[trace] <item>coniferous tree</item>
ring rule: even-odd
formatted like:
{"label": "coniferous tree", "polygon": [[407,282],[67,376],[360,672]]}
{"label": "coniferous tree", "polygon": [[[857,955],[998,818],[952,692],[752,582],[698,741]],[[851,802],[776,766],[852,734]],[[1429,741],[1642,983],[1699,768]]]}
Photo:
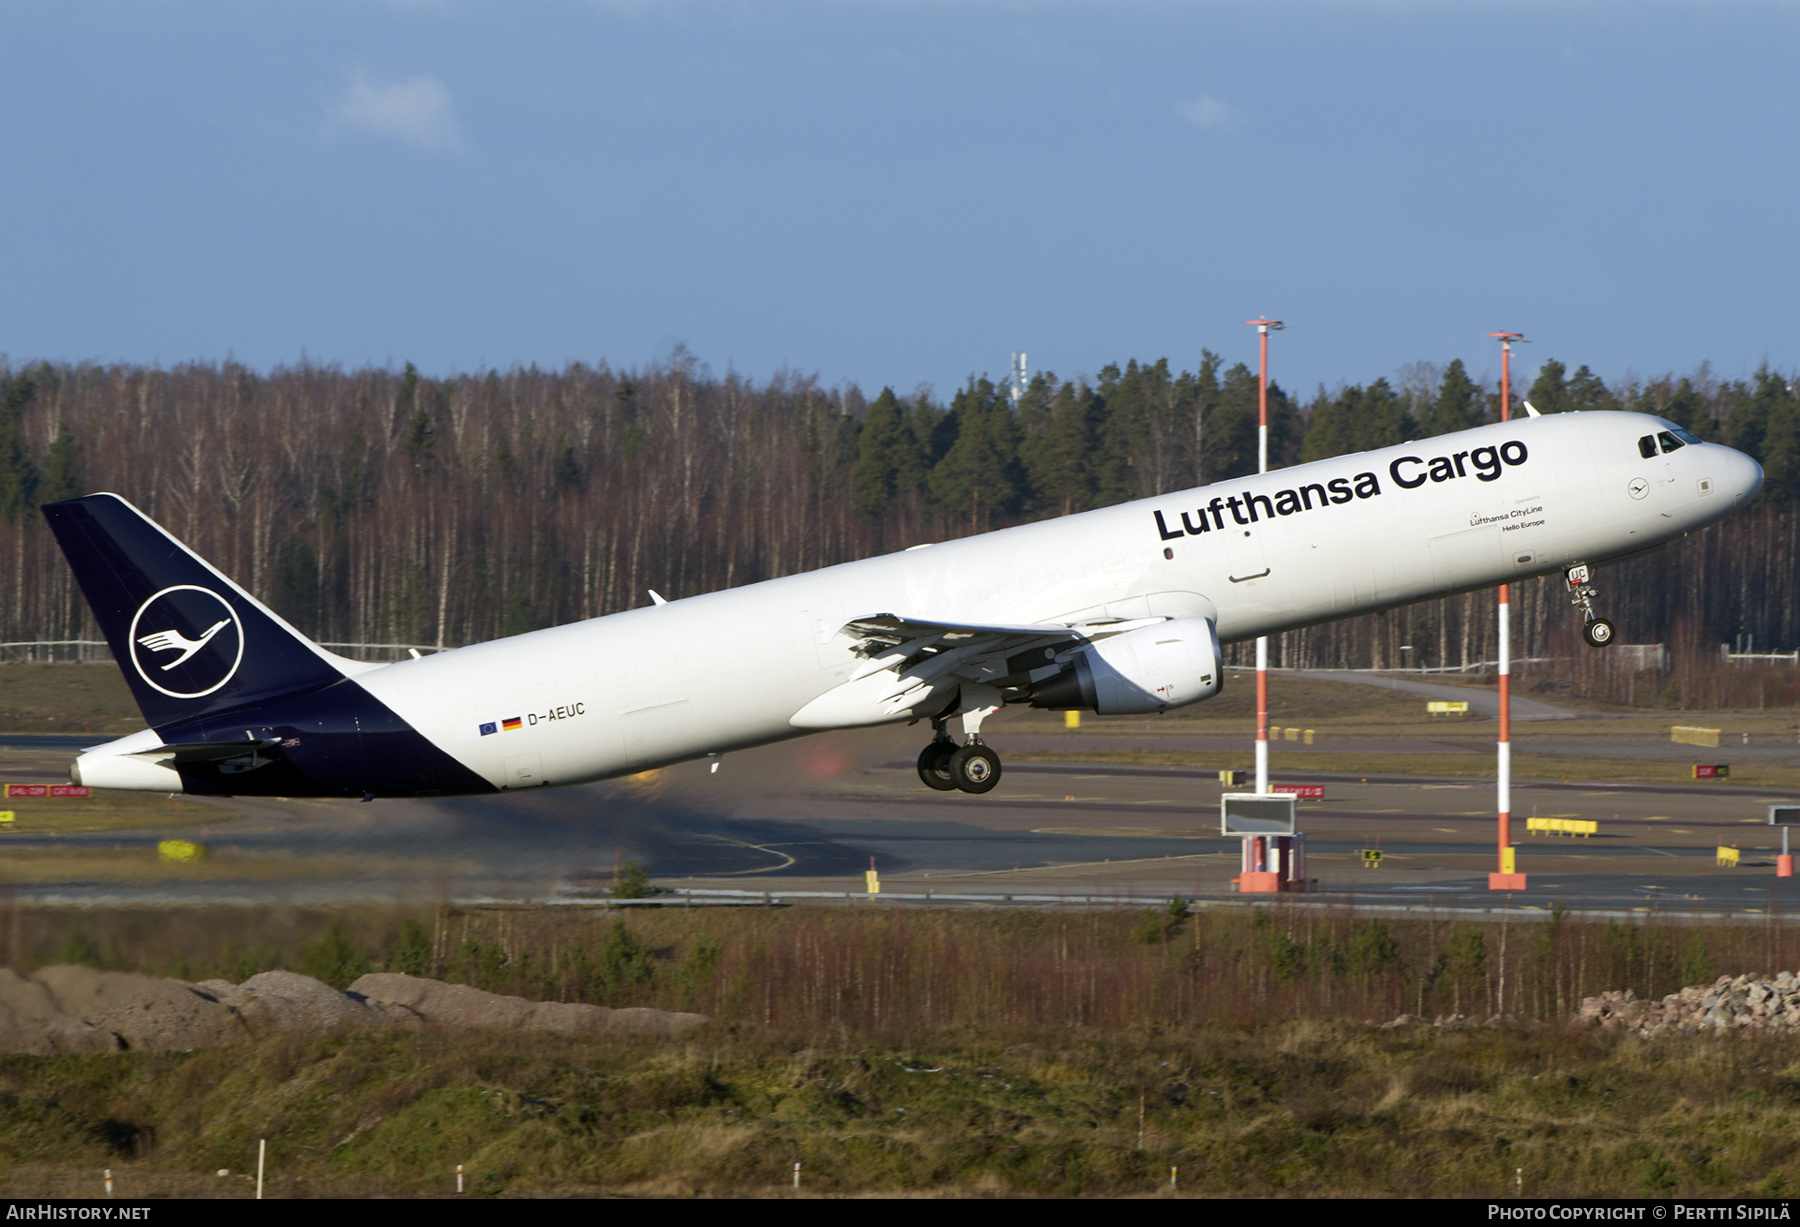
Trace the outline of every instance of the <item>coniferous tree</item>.
{"label": "coniferous tree", "polygon": [[1569,386],[1565,377],[1566,368],[1562,362],[1552,359],[1544,363],[1525,398],[1541,413],[1547,414],[1565,412],[1575,407],[1571,402]]}
{"label": "coniferous tree", "polygon": [[23,421],[26,410],[37,397],[38,385],[28,373],[6,379],[0,401],[0,516],[16,524],[35,506],[39,473],[27,449]]}
{"label": "coniferous tree", "polygon": [[1157,435],[1159,409],[1169,398],[1169,372],[1166,358],[1153,365],[1142,366],[1133,359],[1122,369],[1110,364],[1101,371],[1097,392],[1107,408],[1100,436],[1100,453],[1096,463],[1096,494],[1101,503],[1109,505],[1159,492],[1153,459]]}
{"label": "coniferous tree", "polygon": [[1206,457],[1208,417],[1220,398],[1219,368],[1222,364],[1221,356],[1208,349],[1203,349],[1199,368],[1192,380],[1193,443],[1192,447],[1193,485],[1200,486],[1208,483]]}
{"label": "coniferous tree", "polygon": [[1016,513],[1024,489],[1023,474],[1018,455],[1018,428],[1008,403],[989,379],[972,379],[952,402],[951,415],[958,425],[955,440],[931,472],[930,485],[933,501],[948,523],[978,533]]}
{"label": "coniferous tree", "polygon": [[1428,437],[1472,428],[1485,423],[1486,413],[1480,388],[1469,377],[1461,359],[1454,359],[1445,369],[1435,395],[1426,406],[1420,422],[1420,431]]}
{"label": "coniferous tree", "polygon": [[856,513],[867,523],[877,523],[890,511],[910,483],[916,484],[916,473],[919,467],[919,441],[907,424],[905,409],[890,387],[884,389],[867,410],[858,444],[858,452],[851,476],[851,500]]}
{"label": "coniferous tree", "polygon": [[[1800,401],[1795,398],[1784,379],[1764,366],[1755,375],[1755,387],[1736,405],[1725,423],[1725,443],[1757,458],[1764,470],[1765,479],[1758,501],[1784,503],[1800,497]],[[1683,379],[1669,404],[1684,411],[1696,398],[1687,379]],[[1690,426],[1666,413],[1661,415],[1692,431]]]}
{"label": "coniferous tree", "polygon": [[1383,377],[1365,387],[1347,386],[1327,402],[1316,403],[1312,421],[1301,448],[1301,460],[1308,461],[1398,444],[1412,438],[1417,429],[1408,412],[1405,402]]}
{"label": "coniferous tree", "polygon": [[[1246,366],[1225,370],[1204,356],[1198,373],[1175,373],[1166,363],[1122,362],[1110,374],[1112,404],[1093,385],[1040,375],[1015,410],[999,389],[973,380],[946,411],[923,392],[876,409],[852,389],[823,391],[807,378],[716,379],[688,359],[626,373],[576,364],[556,373],[527,368],[437,380],[398,371],[181,366],[170,370],[37,365],[0,374],[0,639],[92,637],[92,624],[30,502],[93,489],[117,489],[307,631],[328,642],[464,643],[645,604],[649,586],[674,596],[731,587],[929,540],[1099,505],[1094,466],[1110,452],[1130,458],[1108,498],[1245,475],[1255,470],[1256,374]],[[1800,406],[1778,372],[1721,385],[1705,370],[1608,391],[1582,367],[1564,385],[1571,407],[1591,407],[1612,396],[1748,451],[1768,474],[1758,508],[1653,556],[1621,562],[1609,580],[1610,610],[1647,642],[1699,642],[1744,631],[1784,648],[1800,639]],[[1459,597],[1290,633],[1275,649],[1286,663],[1391,665],[1401,641],[1434,664],[1475,662],[1492,627],[1491,603]],[[1419,364],[1403,373],[1404,393],[1379,380],[1310,405],[1306,452],[1357,451],[1406,436],[1409,408],[1433,428],[1472,408],[1467,372]],[[1558,656],[1567,626],[1552,581],[1528,581],[1514,598],[1521,653]],[[858,483],[888,408],[902,418],[887,513],[871,524],[859,508]],[[1304,432],[1280,387],[1271,390],[1271,468],[1291,463]],[[1710,684],[1699,674],[1679,678],[1683,696]]]}
{"label": "coniferous tree", "polygon": [[1355,410],[1360,397],[1360,388],[1340,387],[1335,397],[1330,395],[1321,387],[1309,408],[1309,420],[1301,451],[1301,462],[1310,462],[1345,454],[1359,450],[1355,433]]}
{"label": "coniferous tree", "polygon": [[[1211,415],[1206,462],[1210,483],[1258,472],[1259,373],[1240,363],[1230,368],[1220,382],[1217,404]],[[1277,382],[1271,381],[1268,395],[1269,465],[1272,470],[1293,463],[1300,453],[1301,432],[1299,417],[1286,393]]]}
{"label": "coniferous tree", "polygon": [[1603,381],[1584,364],[1578,368],[1568,384],[1567,395],[1569,409],[1577,411],[1614,410],[1619,408],[1619,401],[1608,389]]}
{"label": "coniferous tree", "polygon": [[1385,378],[1378,378],[1363,390],[1358,415],[1358,451],[1386,447],[1409,441],[1418,434],[1418,428],[1409,411],[1406,401]]}
{"label": "coniferous tree", "polygon": [[36,501],[42,503],[56,502],[77,497],[85,492],[78,443],[73,433],[65,429],[60,432],[49,448],[35,494]]}
{"label": "coniferous tree", "polygon": [[1097,425],[1105,406],[1096,393],[1085,383],[1065,383],[1060,385],[1049,411],[1049,420],[1042,438],[1025,455],[1030,480],[1039,506],[1048,514],[1068,514],[1094,507],[1094,477],[1092,469]]}

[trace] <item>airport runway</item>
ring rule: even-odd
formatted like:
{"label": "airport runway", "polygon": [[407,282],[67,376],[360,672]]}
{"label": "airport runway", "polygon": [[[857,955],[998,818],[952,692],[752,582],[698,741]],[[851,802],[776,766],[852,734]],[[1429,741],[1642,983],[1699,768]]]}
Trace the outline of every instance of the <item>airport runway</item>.
{"label": "airport runway", "polygon": [[[983,797],[927,791],[912,770],[909,733],[878,729],[825,735],[728,757],[716,775],[703,763],[684,764],[646,778],[507,796],[371,803],[254,799],[217,800],[220,822],[193,828],[60,834],[22,826],[0,836],[0,872],[13,899],[66,903],[321,902],[479,897],[566,901],[601,897],[618,863],[637,859],[666,885],[704,890],[859,893],[872,858],[888,893],[1115,898],[1188,895],[1231,899],[1239,846],[1217,836],[1219,785],[1213,772],[1182,768],[1011,760],[1000,788]],[[1800,889],[1773,874],[1779,834],[1764,825],[1768,803],[1800,799],[1723,784],[1655,785],[1520,780],[1514,787],[1515,839],[1530,888],[1510,905],[1769,914],[1800,910]],[[1365,777],[1302,771],[1304,753],[1277,755],[1278,782],[1325,784],[1326,800],[1301,804],[1309,867],[1324,900],[1415,907],[1499,907],[1484,886],[1495,861],[1492,784],[1411,776]],[[55,779],[84,737],[0,737],[0,770],[9,779]],[[214,858],[199,869],[156,866],[154,844],[170,834],[206,842]],[[1601,828],[1592,839],[1526,836],[1526,817],[1591,817]],[[1736,870],[1714,865],[1720,844],[1742,849]],[[1369,748],[1419,752],[1410,738]],[[1364,869],[1364,849],[1381,850],[1380,868]],[[65,869],[29,869],[49,858]]]}

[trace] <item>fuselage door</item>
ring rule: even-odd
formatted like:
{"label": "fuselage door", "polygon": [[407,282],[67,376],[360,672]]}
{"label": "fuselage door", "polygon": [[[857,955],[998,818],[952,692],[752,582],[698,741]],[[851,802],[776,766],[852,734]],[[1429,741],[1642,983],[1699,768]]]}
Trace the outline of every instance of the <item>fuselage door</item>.
{"label": "fuselage door", "polygon": [[640,767],[681,757],[681,750],[691,738],[694,715],[691,703],[686,699],[678,699],[620,713],[628,767]]}
{"label": "fuselage door", "polygon": [[1259,526],[1245,528],[1232,525],[1223,533],[1229,566],[1227,578],[1232,585],[1252,584],[1269,576],[1270,571]]}

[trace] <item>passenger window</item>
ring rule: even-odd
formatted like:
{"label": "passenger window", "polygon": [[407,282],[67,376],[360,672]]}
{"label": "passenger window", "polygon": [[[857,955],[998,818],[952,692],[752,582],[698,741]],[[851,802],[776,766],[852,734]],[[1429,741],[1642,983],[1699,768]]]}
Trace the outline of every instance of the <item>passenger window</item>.
{"label": "passenger window", "polygon": [[1662,450],[1665,454],[1670,453],[1685,445],[1668,431],[1658,432],[1657,437],[1661,444]]}
{"label": "passenger window", "polygon": [[1638,441],[1639,452],[1643,458],[1654,458],[1657,454],[1656,440],[1654,436],[1643,436]]}

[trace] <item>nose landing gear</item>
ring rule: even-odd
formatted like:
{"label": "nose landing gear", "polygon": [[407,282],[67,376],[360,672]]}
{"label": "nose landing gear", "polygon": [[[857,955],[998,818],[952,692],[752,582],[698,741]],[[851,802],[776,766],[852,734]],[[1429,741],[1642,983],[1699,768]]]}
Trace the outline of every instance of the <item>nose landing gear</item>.
{"label": "nose landing gear", "polygon": [[1580,608],[1584,616],[1583,638],[1592,647],[1608,647],[1616,640],[1616,629],[1613,623],[1596,615],[1593,606],[1593,599],[1598,590],[1590,584],[1590,568],[1586,564],[1568,568],[1564,575],[1570,592],[1571,604]]}

